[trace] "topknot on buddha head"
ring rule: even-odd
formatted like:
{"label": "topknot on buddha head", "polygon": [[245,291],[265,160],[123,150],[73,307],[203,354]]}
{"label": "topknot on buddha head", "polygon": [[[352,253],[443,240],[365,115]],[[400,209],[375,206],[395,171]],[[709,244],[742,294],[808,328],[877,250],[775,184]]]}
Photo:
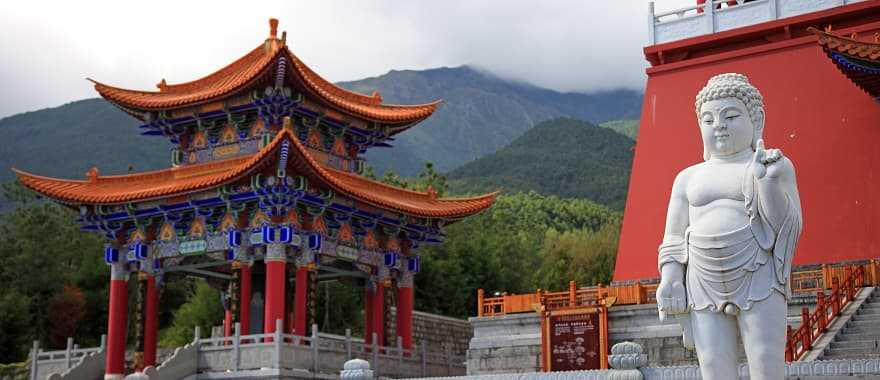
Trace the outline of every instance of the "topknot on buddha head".
{"label": "topknot on buddha head", "polygon": [[696,95],[695,108],[697,115],[699,115],[702,104],[709,101],[727,98],[735,98],[741,101],[747,108],[750,118],[756,125],[763,122],[764,112],[763,98],[759,91],[751,84],[745,75],[736,73],[725,73],[714,76],[710,78],[705,87]]}

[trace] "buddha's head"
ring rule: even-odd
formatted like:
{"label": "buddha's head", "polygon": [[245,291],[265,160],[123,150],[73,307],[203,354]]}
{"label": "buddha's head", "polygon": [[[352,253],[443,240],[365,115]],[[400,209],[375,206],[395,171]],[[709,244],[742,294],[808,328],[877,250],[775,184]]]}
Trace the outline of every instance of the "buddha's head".
{"label": "buddha's head", "polygon": [[748,149],[754,151],[757,140],[761,139],[764,126],[763,98],[759,91],[749,83],[748,79],[745,75],[734,73],[718,74],[711,78],[703,89],[698,93],[695,103],[698,124],[699,124],[704,145],[704,159],[708,160],[713,157],[721,157],[733,155]]}

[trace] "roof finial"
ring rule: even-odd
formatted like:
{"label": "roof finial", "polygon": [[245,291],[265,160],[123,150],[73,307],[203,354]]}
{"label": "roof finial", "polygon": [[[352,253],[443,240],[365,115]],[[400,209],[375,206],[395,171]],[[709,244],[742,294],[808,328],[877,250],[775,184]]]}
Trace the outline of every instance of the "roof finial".
{"label": "roof finial", "polygon": [[156,84],[156,87],[161,91],[159,92],[163,92],[166,90],[167,86],[166,80],[163,77],[160,82]]}
{"label": "roof finial", "polygon": [[282,32],[282,37],[281,39],[282,45],[286,45],[286,42],[287,32],[285,31]]}
{"label": "roof finial", "polygon": [[274,38],[273,39],[277,37],[277,33],[278,19],[274,18],[270,18],[269,20],[270,30],[270,38]]}
{"label": "roof finial", "polygon": [[290,116],[285,116],[283,119],[283,129],[293,130],[293,125],[292,120]]}
{"label": "roof finial", "polygon": [[371,96],[374,98],[380,99],[379,100],[381,103],[383,99],[379,91],[375,90],[374,90]]}
{"label": "roof finial", "polygon": [[86,175],[90,183],[98,182],[97,181],[97,179],[99,175],[99,171],[98,171],[97,167],[93,167],[87,171]]}
{"label": "roof finial", "polygon": [[438,195],[437,191],[435,190],[433,186],[429,185],[426,191],[429,198],[429,200],[433,201],[437,199]]}
{"label": "roof finial", "polygon": [[832,26],[833,25],[829,24],[824,28],[826,29],[824,29],[826,33],[831,33],[832,31]]}
{"label": "roof finial", "polygon": [[853,32],[852,34],[851,32],[850,39],[855,40],[859,37],[858,36],[857,32]]}

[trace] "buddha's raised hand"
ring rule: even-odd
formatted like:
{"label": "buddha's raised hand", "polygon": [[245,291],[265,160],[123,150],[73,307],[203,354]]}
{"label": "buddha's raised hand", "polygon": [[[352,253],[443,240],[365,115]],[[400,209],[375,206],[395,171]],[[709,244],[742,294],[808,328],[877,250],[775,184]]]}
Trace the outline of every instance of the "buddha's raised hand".
{"label": "buddha's raised hand", "polygon": [[765,177],[776,178],[780,175],[783,166],[780,163],[784,157],[781,150],[777,149],[765,149],[763,139],[759,139],[755,144],[754,165],[754,174],[757,179],[761,179]]}

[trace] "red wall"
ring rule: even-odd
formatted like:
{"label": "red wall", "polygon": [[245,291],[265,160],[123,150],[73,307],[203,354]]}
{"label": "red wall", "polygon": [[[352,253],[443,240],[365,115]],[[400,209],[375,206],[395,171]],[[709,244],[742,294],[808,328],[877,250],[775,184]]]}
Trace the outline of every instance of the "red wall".
{"label": "red wall", "polygon": [[[768,148],[780,148],[795,164],[803,211],[804,229],[794,260],[795,264],[831,262],[880,256],[880,185],[876,184],[880,176],[880,104],[859,89],[836,69],[812,37],[808,36],[744,49],[738,52],[656,66],[649,69],[638,140],[636,148],[614,279],[621,280],[657,277],[657,248],[662,240],[666,210],[674,177],[681,170],[702,160],[702,147],[694,109],[694,97],[712,75],[728,72],[738,72],[747,75],[764,96],[766,116],[764,139]],[[870,36],[880,29],[879,23],[858,27],[861,36]]]}

